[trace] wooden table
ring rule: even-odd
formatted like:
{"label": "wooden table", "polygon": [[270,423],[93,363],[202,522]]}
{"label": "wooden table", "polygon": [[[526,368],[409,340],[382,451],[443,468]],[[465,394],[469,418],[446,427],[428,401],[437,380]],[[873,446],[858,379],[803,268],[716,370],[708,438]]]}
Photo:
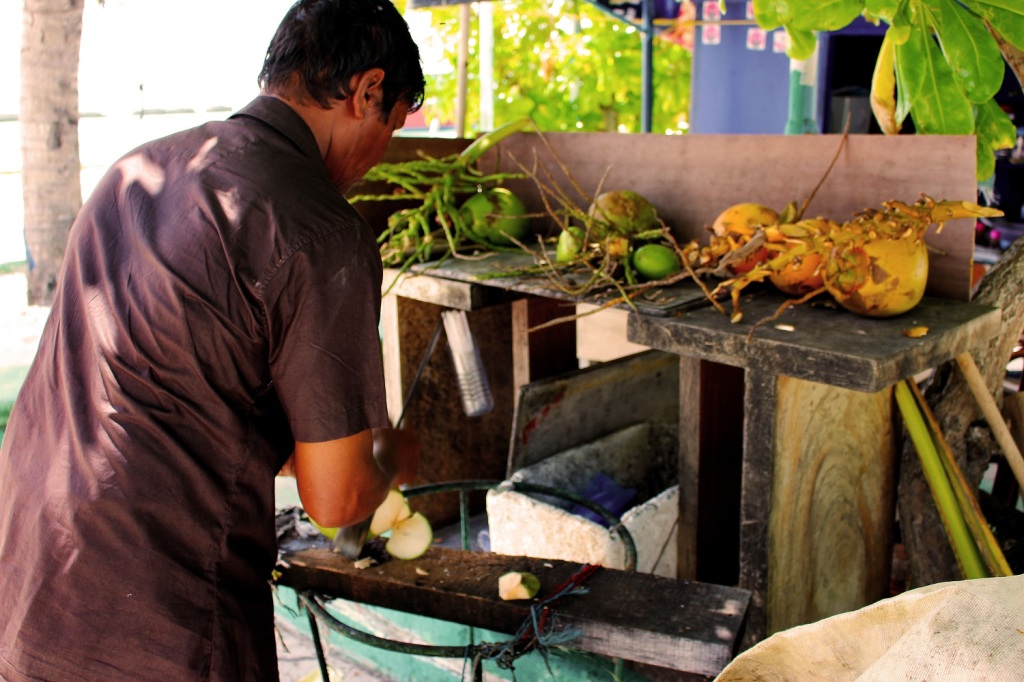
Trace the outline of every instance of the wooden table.
{"label": "wooden table", "polygon": [[[928,297],[909,314],[890,319],[865,319],[834,308],[806,304],[751,332],[754,322],[769,317],[785,299],[766,290],[743,298],[744,321],[736,324],[701,300],[699,290],[683,287],[629,315],[627,340],[680,356],[679,476],[681,495],[678,578],[738,586],[752,592],[746,639],[748,644],[783,629],[861,607],[888,595],[900,428],[892,397],[892,386],[986,342],[998,332],[999,310],[968,303]],[[535,277],[478,278],[492,264],[456,261],[415,276],[404,276],[395,290],[396,297],[469,310],[513,300],[512,346],[525,349],[511,355],[513,387],[569,367],[564,342],[575,337],[539,339],[526,331],[541,319],[528,313],[539,308],[549,318],[572,313],[565,303],[575,300]],[[401,339],[401,314],[392,314],[384,333]],[[902,332],[917,325],[929,328],[925,336],[911,339]],[[538,372],[537,358],[559,359]],[[392,367],[401,353],[391,352]]]}
{"label": "wooden table", "polygon": [[[1000,311],[975,304],[927,298],[907,315],[886,319],[863,318],[832,308],[804,306],[786,311],[778,320],[751,331],[752,322],[770,317],[784,300],[780,295],[764,292],[743,301],[745,323],[731,324],[726,316],[709,307],[670,317],[630,315],[629,340],[680,355],[680,405],[680,437],[681,531],[689,535],[680,541],[680,577],[714,578],[700,569],[703,557],[714,552],[720,517],[728,518],[736,500],[728,476],[737,469],[716,459],[735,457],[733,452],[716,451],[715,414],[726,412],[727,438],[740,437],[738,527],[739,585],[754,592],[748,628],[751,639],[866,605],[888,595],[900,428],[892,397],[894,385],[971,350],[998,334]],[[714,391],[719,381],[742,390],[742,410],[735,403],[737,395]],[[917,325],[929,328],[926,336],[911,339],[902,332]]]}

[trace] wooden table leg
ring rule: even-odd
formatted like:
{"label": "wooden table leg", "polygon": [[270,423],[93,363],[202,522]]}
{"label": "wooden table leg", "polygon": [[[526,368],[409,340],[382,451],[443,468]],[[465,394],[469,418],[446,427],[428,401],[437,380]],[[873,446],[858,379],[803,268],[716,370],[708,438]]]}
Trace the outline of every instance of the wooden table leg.
{"label": "wooden table leg", "polygon": [[559,301],[540,297],[526,297],[512,303],[512,332],[513,384],[517,396],[519,387],[538,379],[545,378],[578,369],[578,361],[576,355],[576,324],[571,321],[531,331],[531,329],[545,323],[574,313],[575,308]]}
{"label": "wooden table leg", "polygon": [[744,649],[763,639],[766,633],[766,600],[768,564],[768,517],[771,503],[775,400],[775,377],[770,373],[749,368],[745,373],[744,392],[743,460],[742,467],[742,491],[740,509],[740,535],[739,586],[752,592],[743,644]]}
{"label": "wooden table leg", "polygon": [[[766,634],[857,609],[889,595],[894,518],[897,456],[891,389],[867,393],[781,376],[776,381],[773,424],[774,440],[767,541],[766,612]],[[758,512],[752,505],[750,515]]]}

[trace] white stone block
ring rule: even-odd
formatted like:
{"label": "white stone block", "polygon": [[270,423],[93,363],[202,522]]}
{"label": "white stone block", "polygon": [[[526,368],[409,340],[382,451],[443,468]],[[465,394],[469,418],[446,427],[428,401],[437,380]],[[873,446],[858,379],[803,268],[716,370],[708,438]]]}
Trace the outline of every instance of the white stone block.
{"label": "white stone block", "polygon": [[[674,460],[658,453],[659,443],[649,424],[637,424],[594,441],[559,453],[515,472],[510,479],[582,494],[595,473],[603,473],[624,487],[642,491],[621,516],[621,522],[632,537],[637,551],[637,571],[676,578],[676,545],[679,489],[675,481]],[[499,553],[595,564],[618,569],[626,568],[626,545],[615,531],[570,511],[574,503],[559,498],[529,494],[499,488],[487,492],[487,516],[491,550]]]}

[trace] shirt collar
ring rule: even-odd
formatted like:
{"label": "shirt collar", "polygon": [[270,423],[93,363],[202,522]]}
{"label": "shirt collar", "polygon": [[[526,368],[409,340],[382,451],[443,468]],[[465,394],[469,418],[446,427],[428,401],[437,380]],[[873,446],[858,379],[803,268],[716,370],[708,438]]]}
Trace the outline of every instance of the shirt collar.
{"label": "shirt collar", "polygon": [[261,95],[230,117],[248,116],[259,120],[269,125],[290,139],[301,152],[308,157],[322,161],[319,148],[312,132],[306,123],[292,108],[282,101],[272,96]]}

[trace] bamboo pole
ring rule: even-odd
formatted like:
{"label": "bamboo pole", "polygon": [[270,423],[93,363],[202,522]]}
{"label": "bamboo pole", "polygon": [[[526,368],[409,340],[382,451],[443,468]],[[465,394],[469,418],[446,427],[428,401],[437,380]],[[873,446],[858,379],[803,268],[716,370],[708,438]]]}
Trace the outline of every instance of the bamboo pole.
{"label": "bamboo pole", "polygon": [[1024,491],[1024,458],[1002,416],[972,356],[966,352],[957,356],[956,360],[977,402],[1008,462],[1020,486]]}
{"label": "bamboo pole", "polygon": [[983,578],[990,576],[967,524],[963,510],[959,506],[951,484],[941,463],[934,443],[910,389],[906,386],[912,379],[895,384],[895,397],[910,436],[918,453],[921,465],[962,575],[967,579]]}
{"label": "bamboo pole", "polygon": [[917,404],[920,413],[928,429],[967,525],[977,545],[982,558],[991,576],[1005,577],[1013,575],[1000,546],[989,526],[975,494],[955,459],[953,454],[930,407],[912,378],[905,381]]}

